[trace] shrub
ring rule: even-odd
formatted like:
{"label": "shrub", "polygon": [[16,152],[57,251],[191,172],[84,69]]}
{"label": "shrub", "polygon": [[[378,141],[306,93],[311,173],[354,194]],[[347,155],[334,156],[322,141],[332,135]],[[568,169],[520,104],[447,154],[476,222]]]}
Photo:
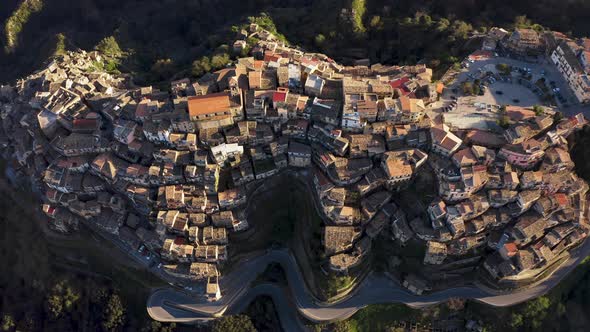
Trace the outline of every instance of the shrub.
{"label": "shrub", "polygon": [[104,55],[104,56],[117,58],[121,56],[122,55],[122,51],[118,44],[118,43],[114,36],[104,37],[96,46],[95,49]]}

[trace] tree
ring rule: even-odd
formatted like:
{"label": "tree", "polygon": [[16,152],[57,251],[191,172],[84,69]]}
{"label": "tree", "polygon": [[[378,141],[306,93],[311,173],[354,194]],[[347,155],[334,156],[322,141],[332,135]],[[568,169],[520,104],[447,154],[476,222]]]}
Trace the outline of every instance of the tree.
{"label": "tree", "polygon": [[51,315],[54,319],[59,317],[63,314],[72,310],[74,306],[74,304],[78,302],[80,296],[74,288],[67,283],[70,281],[62,280],[54,285],[48,298],[46,306]]}
{"label": "tree", "polygon": [[501,115],[498,120],[497,122],[499,126],[505,129],[509,127],[510,123],[509,117],[505,115]]}
{"label": "tree", "polygon": [[542,107],[538,105],[534,105],[532,108],[535,113],[536,116],[539,116],[544,114],[544,110],[543,107]]}
{"label": "tree", "polygon": [[481,82],[479,79],[475,79],[473,85],[472,84],[473,93],[471,94],[475,95],[479,95],[481,91],[481,90],[480,86]]}
{"label": "tree", "polygon": [[375,16],[372,16],[370,21],[369,24],[370,28],[374,30],[379,30],[383,29],[383,24],[381,20],[381,17],[377,15],[373,15]]}
{"label": "tree", "polygon": [[424,14],[419,17],[419,23],[422,25],[428,26],[432,24],[432,19],[429,15],[425,14]]}
{"label": "tree", "polygon": [[117,41],[114,36],[104,37],[96,46],[95,49],[101,53],[106,56],[115,57],[119,57],[122,55],[122,51]]}
{"label": "tree", "polygon": [[511,316],[510,326],[514,329],[517,329],[523,325],[523,317],[522,315],[517,313],[513,313]]}
{"label": "tree", "polygon": [[326,280],[326,284],[324,290],[327,296],[330,297],[336,296],[341,290],[351,285],[353,279],[349,276],[339,276],[334,274],[330,274]]}
{"label": "tree", "polygon": [[551,302],[549,298],[545,296],[542,296],[534,300],[528,302],[524,310],[523,314],[527,319],[527,321],[534,330],[539,330],[541,326],[543,321],[547,315],[549,307],[551,306]]}
{"label": "tree", "polygon": [[459,39],[457,40],[467,39],[469,33],[472,29],[471,25],[465,22],[460,20],[455,20],[451,28],[452,32],[452,36],[455,40]]}
{"label": "tree", "polygon": [[466,81],[467,82],[463,82],[462,86],[462,90],[465,95],[473,95],[474,93],[473,83]]}
{"label": "tree", "polygon": [[436,27],[436,31],[440,33],[441,32],[443,32],[448,29],[450,25],[450,21],[449,20],[445,18],[442,18],[437,22]]}
{"label": "tree", "polygon": [[47,307],[50,313],[53,318],[57,318],[61,316],[63,312],[63,306],[62,301],[59,295],[51,295],[48,299],[47,303]]}
{"label": "tree", "polygon": [[315,45],[319,47],[323,46],[324,43],[326,39],[324,35],[323,34],[319,34],[315,36],[314,41]]}
{"label": "tree", "polygon": [[348,320],[343,320],[345,321],[340,321],[333,324],[333,328],[332,331],[335,332],[348,332],[352,330],[352,325],[350,321]]}
{"label": "tree", "polygon": [[205,56],[204,56],[198,60],[195,60],[192,64],[192,72],[193,76],[197,77],[202,75],[210,71],[211,71],[211,63],[209,58]]}
{"label": "tree", "polygon": [[511,69],[509,65],[505,63],[500,63],[496,65],[496,69],[501,73],[505,75],[511,74],[510,73]]}
{"label": "tree", "polygon": [[252,322],[248,316],[244,315],[234,315],[232,316],[225,316],[214,321],[212,328],[212,332],[257,332]]}
{"label": "tree", "polygon": [[4,35],[6,43],[5,50],[8,53],[14,50],[18,43],[18,36],[28,21],[31,15],[42,10],[43,6],[43,0],[30,0],[28,1],[21,1],[17,9],[7,19],[4,25]]}
{"label": "tree", "polygon": [[145,326],[140,330],[143,332],[173,332],[176,327],[175,323],[168,324],[164,324],[160,322],[151,320],[146,326]]}
{"label": "tree", "polygon": [[211,59],[210,64],[213,69],[220,69],[225,67],[230,61],[229,55],[226,53],[222,53],[224,54],[220,54],[214,55]]}
{"label": "tree", "polygon": [[531,22],[527,17],[526,15],[521,15],[523,16],[516,16],[514,22],[514,27],[517,28],[527,28],[531,26]]}
{"label": "tree", "polygon": [[108,330],[114,329],[120,326],[124,323],[125,314],[125,310],[121,302],[120,297],[116,294],[112,294],[104,310],[103,315],[103,327]]}
{"label": "tree", "polygon": [[363,18],[365,14],[366,10],[366,5],[365,0],[353,0],[351,5],[353,14],[353,30],[357,35],[361,35],[366,31],[365,27],[363,23]]}
{"label": "tree", "polygon": [[11,314],[5,313],[2,318],[1,327],[3,331],[8,331],[14,328],[15,327],[15,323],[13,318]]}
{"label": "tree", "polygon": [[66,38],[64,34],[62,33],[58,33],[56,36],[56,44],[54,54],[54,56],[57,56],[65,54],[66,48],[65,44]]}

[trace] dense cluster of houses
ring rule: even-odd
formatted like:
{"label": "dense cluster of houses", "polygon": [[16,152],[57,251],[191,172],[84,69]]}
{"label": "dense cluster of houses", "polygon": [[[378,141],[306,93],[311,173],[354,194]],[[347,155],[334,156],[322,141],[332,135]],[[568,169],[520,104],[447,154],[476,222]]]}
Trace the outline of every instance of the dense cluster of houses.
{"label": "dense cluster of houses", "polygon": [[[441,93],[442,85],[432,83],[432,70],[424,66],[342,66],[323,54],[306,53],[277,41],[272,34],[254,24],[233,44],[236,51],[245,47],[246,38],[254,35],[261,40],[251,48],[251,57],[238,58],[233,66],[209,73],[195,81],[184,79],[171,82],[170,92],[150,87],[133,88],[128,77],[111,75],[94,70],[94,64],[103,60],[98,52],[69,53],[55,60],[45,69],[19,81],[16,87],[4,87],[0,90],[1,112],[0,142],[14,174],[28,176],[44,198],[43,211],[51,218],[49,226],[64,233],[76,229],[80,220],[109,234],[133,251],[146,248],[162,257],[164,271],[175,278],[200,283],[208,299],[220,298],[218,265],[228,259],[229,234],[249,229],[243,205],[247,202],[248,184],[271,176],[288,166],[311,169],[317,204],[325,220],[322,241],[331,271],[347,273],[361,263],[379,234],[389,234],[402,244],[415,237],[426,242],[425,264],[437,264],[493,241],[495,250],[484,265],[497,276],[510,276],[538,267],[586,237],[584,218],[587,184],[575,176],[564,136],[587,123],[582,115],[554,124],[551,116],[533,116],[514,123],[501,138],[487,139],[480,134],[452,132],[442,118],[431,119],[426,114],[427,107]],[[395,192],[405,189],[422,168],[433,168],[438,179],[439,197],[428,208],[428,220],[410,219],[391,198]],[[498,229],[504,231],[500,239],[493,238]]]}
{"label": "dense cluster of houses", "polygon": [[[585,125],[587,120],[581,115],[560,121],[553,126],[553,118],[542,115],[522,120],[514,124],[503,133],[505,144],[499,147],[481,142],[473,145],[454,136],[448,145],[449,149],[431,154],[428,160],[438,179],[438,197],[428,208],[428,226],[414,227],[418,221],[411,221],[404,229],[413,231],[418,238],[428,241],[424,264],[442,264],[446,261],[479,249],[492,249],[492,253],[485,259],[484,266],[496,279],[525,277],[540,271],[566,250],[580,243],[588,235],[586,197],[589,186],[572,171],[574,165],[568,151],[566,137],[573,131]],[[433,146],[444,136],[432,127]],[[505,253],[508,247],[511,254]]]}
{"label": "dense cluster of houses", "polygon": [[511,32],[498,28],[492,28],[484,40],[483,50],[495,50],[498,46],[514,54],[522,56],[534,56],[545,55],[554,64],[569,86],[579,103],[590,103],[590,38],[585,38],[573,39],[560,32],[552,31],[539,32],[533,29],[527,28],[519,28]]}

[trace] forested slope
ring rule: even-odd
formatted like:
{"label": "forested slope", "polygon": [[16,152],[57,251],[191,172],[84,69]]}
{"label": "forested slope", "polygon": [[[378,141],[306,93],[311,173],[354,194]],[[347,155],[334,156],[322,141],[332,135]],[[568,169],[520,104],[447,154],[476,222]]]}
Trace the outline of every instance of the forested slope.
{"label": "forested slope", "polygon": [[[221,45],[232,40],[231,26],[246,22],[248,17],[266,11],[287,39],[310,50],[320,50],[344,62],[357,58],[369,57],[373,62],[396,63],[402,62],[429,61],[431,66],[448,66],[474,46],[464,42],[473,31],[496,25],[511,27],[518,16],[525,15],[534,22],[550,28],[579,35],[590,35],[590,0],[553,1],[502,0],[397,0],[249,0],[245,1],[217,0],[186,1],[182,0],[81,0],[77,1],[55,0],[8,0],[0,7],[0,19],[4,30],[1,39],[4,51],[0,56],[0,82],[11,81],[33,70],[54,53],[61,38],[65,47],[91,49],[104,37],[115,36],[123,49],[131,52],[123,69],[141,74],[139,79],[148,82],[160,80],[162,75],[149,75],[157,61],[171,67],[166,73],[188,69],[193,61],[216,50]],[[25,18],[20,31],[6,31],[11,14]],[[41,3],[42,9],[27,16],[19,9],[27,2],[31,8],[36,8],[36,3]],[[6,50],[10,33],[16,36],[15,45]]]}

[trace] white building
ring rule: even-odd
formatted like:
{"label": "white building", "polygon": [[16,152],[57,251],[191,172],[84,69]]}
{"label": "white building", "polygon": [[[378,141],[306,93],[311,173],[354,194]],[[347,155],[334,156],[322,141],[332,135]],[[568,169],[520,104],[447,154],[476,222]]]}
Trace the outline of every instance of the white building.
{"label": "white building", "polygon": [[289,64],[288,67],[288,85],[290,89],[297,89],[301,88],[301,68],[297,65],[293,64]]}
{"label": "white building", "polygon": [[314,96],[318,96],[320,95],[325,84],[325,80],[320,77],[320,76],[311,74],[313,75],[308,76],[306,81],[305,84],[305,92],[307,95]]}
{"label": "white building", "polygon": [[224,143],[217,146],[211,148],[211,152],[215,161],[219,165],[223,165],[229,158],[236,157],[240,157],[244,152],[244,148],[236,143],[226,144],[228,143]]}
{"label": "white building", "polygon": [[350,112],[342,115],[342,118],[341,125],[344,130],[358,132],[362,130],[364,126],[364,122],[362,120],[361,122],[360,114],[357,112]]}
{"label": "white building", "polygon": [[[558,70],[567,82],[572,91],[580,103],[585,103],[590,102],[590,79],[589,74],[585,72],[580,59],[577,58],[574,52],[566,42],[561,42],[551,54],[551,59],[556,66]],[[585,58],[584,52],[582,52],[582,62]]]}

